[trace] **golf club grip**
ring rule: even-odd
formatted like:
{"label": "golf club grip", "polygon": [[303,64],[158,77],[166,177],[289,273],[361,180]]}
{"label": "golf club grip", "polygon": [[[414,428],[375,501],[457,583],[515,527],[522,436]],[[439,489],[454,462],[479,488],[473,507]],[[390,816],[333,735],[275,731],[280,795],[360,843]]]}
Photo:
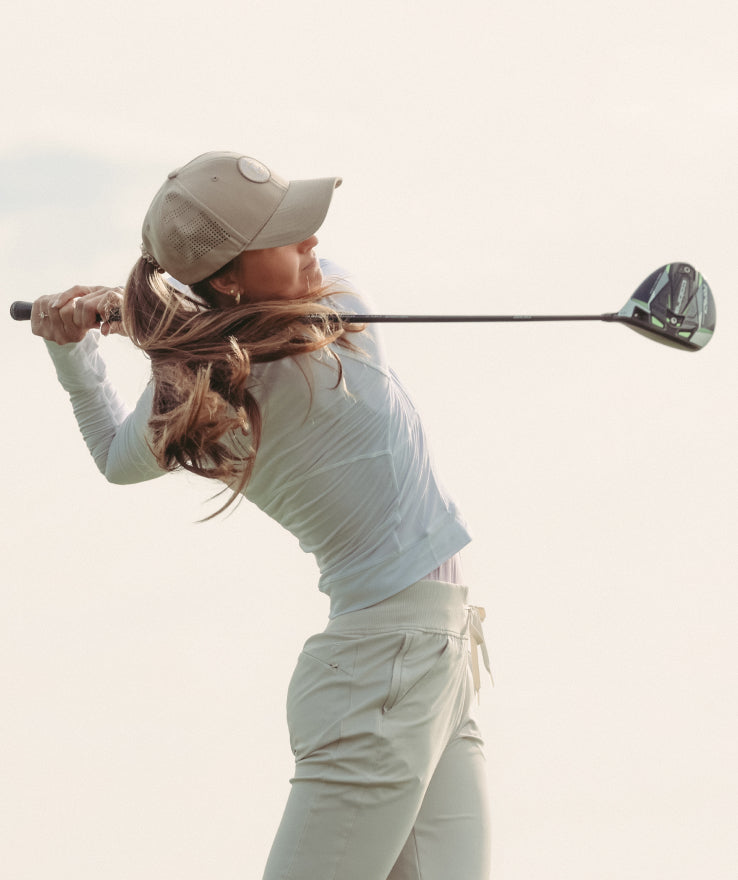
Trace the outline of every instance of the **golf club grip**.
{"label": "golf club grip", "polygon": [[[338,319],[347,323],[469,323],[506,322],[577,321],[612,321],[616,316],[610,313],[595,315],[443,315],[363,314],[339,313]],[[10,316],[17,321],[31,320],[32,302],[16,301],[10,305]],[[112,309],[109,318],[110,323],[120,321],[120,312],[116,309]],[[323,315],[307,316],[303,319],[305,323],[322,320]],[[102,318],[98,313],[97,320],[102,322]]]}
{"label": "golf club grip", "polygon": [[[11,318],[17,321],[26,321],[31,319],[32,303],[25,301],[14,301],[10,307],[10,314]],[[120,321],[120,313],[118,309],[111,309],[109,321],[116,322]],[[102,317],[96,313],[96,318],[99,322],[103,321]]]}

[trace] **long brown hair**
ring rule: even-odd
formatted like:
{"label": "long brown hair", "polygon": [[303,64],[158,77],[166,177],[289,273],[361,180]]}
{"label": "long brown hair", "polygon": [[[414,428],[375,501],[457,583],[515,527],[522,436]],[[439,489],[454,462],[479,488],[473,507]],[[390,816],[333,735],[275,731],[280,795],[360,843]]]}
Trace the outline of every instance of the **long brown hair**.
{"label": "long brown hair", "polygon": [[[141,257],[133,267],[126,286],[121,316],[126,333],[151,359],[154,385],[150,445],[159,465],[166,470],[185,469],[193,473],[225,482],[233,490],[230,498],[212,517],[229,507],[248,483],[260,441],[262,422],[258,403],[247,387],[252,365],[317,351],[333,343],[354,348],[344,334],[362,329],[358,326],[342,324],[334,310],[320,300],[326,288],[299,299],[233,306],[225,309],[216,307],[207,281],[193,286],[199,297],[190,297],[167,284],[157,268]],[[238,454],[225,438],[234,432],[246,440],[246,454]],[[303,321],[306,315],[320,317],[309,322]],[[340,380],[341,361],[335,356]]]}

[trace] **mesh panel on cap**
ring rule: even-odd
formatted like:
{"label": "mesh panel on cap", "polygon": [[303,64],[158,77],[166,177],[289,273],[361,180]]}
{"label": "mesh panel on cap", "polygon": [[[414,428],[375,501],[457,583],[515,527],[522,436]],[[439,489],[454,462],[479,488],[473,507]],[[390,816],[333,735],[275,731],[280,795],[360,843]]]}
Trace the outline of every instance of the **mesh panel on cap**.
{"label": "mesh panel on cap", "polygon": [[169,245],[182,256],[187,263],[193,262],[229,240],[230,236],[218,223],[191,202],[177,193],[168,193],[162,207],[162,224],[167,231],[166,235]]}

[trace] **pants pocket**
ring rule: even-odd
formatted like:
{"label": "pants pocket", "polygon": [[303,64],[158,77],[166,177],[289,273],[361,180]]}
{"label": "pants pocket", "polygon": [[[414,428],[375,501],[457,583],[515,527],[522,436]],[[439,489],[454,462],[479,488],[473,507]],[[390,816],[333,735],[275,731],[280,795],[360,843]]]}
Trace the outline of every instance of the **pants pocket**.
{"label": "pants pocket", "polygon": [[[397,707],[415,689],[423,683],[430,684],[433,677],[442,671],[447,655],[449,644],[449,637],[443,634],[434,634],[407,632],[394,659],[388,694],[381,711],[386,714]],[[438,686],[443,687],[441,678]]]}
{"label": "pants pocket", "polygon": [[308,642],[300,655],[287,691],[287,719],[292,751],[298,761],[320,752],[327,759],[340,742],[342,725],[350,704],[353,659],[346,647],[333,644],[317,644]]}

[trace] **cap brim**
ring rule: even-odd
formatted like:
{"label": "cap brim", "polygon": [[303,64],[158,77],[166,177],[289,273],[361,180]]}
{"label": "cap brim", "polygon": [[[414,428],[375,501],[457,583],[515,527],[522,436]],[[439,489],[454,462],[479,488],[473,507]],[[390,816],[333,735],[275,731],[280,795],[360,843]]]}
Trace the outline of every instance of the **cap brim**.
{"label": "cap brim", "polygon": [[334,191],[342,182],[342,178],[323,178],[319,179],[291,181],[285,195],[277,209],[245,250],[253,250],[284,246],[307,239],[322,225],[328,211]]}

